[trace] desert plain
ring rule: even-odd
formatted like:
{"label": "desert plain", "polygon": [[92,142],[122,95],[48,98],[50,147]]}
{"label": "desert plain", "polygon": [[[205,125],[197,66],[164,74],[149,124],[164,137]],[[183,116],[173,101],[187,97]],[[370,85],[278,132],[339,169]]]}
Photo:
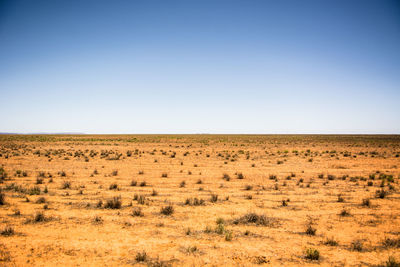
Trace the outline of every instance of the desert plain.
{"label": "desert plain", "polygon": [[399,266],[400,256],[400,196],[399,192],[400,160],[400,136],[392,135],[0,135],[0,266],[279,266]]}

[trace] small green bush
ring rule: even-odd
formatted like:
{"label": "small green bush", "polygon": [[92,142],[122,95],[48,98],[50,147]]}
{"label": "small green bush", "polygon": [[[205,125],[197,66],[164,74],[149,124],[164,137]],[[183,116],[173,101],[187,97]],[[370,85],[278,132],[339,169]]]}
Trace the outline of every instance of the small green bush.
{"label": "small green bush", "polygon": [[319,260],[320,256],[320,254],[318,250],[313,248],[307,248],[305,254],[305,258],[311,260]]}

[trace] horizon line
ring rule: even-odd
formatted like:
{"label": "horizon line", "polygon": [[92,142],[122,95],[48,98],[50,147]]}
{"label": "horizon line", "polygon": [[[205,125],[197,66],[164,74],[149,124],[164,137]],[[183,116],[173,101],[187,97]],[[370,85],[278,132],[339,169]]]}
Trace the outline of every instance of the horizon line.
{"label": "horizon line", "polygon": [[53,132],[55,133],[49,132],[28,133],[6,132],[0,132],[0,135],[400,135],[400,133],[93,133],[71,132]]}

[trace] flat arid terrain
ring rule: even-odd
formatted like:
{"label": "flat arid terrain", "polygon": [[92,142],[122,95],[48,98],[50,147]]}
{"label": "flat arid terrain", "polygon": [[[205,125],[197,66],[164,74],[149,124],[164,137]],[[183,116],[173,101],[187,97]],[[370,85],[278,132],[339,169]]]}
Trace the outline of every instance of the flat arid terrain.
{"label": "flat arid terrain", "polygon": [[0,135],[0,266],[127,266],[131,265],[146,266],[309,266],[398,266],[400,259],[400,136],[383,135],[91,135]]}

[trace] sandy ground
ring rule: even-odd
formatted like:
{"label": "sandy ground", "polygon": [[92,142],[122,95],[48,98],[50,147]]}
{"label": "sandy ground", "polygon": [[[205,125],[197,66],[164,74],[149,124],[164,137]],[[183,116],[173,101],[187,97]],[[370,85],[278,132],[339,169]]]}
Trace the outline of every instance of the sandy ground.
{"label": "sandy ground", "polygon": [[[400,136],[241,136],[205,135],[159,136],[152,135],[90,136],[0,136],[0,164],[3,170],[1,184],[4,205],[0,205],[0,265],[11,266],[119,266],[123,265],[176,266],[250,266],[255,265],[278,266],[318,265],[327,266],[385,266],[390,256],[393,261],[400,262],[400,196],[399,192]],[[114,197],[118,197],[122,207],[109,208],[106,203]],[[172,206],[173,214],[161,214],[161,208]],[[194,206],[195,199],[204,202]]]}

